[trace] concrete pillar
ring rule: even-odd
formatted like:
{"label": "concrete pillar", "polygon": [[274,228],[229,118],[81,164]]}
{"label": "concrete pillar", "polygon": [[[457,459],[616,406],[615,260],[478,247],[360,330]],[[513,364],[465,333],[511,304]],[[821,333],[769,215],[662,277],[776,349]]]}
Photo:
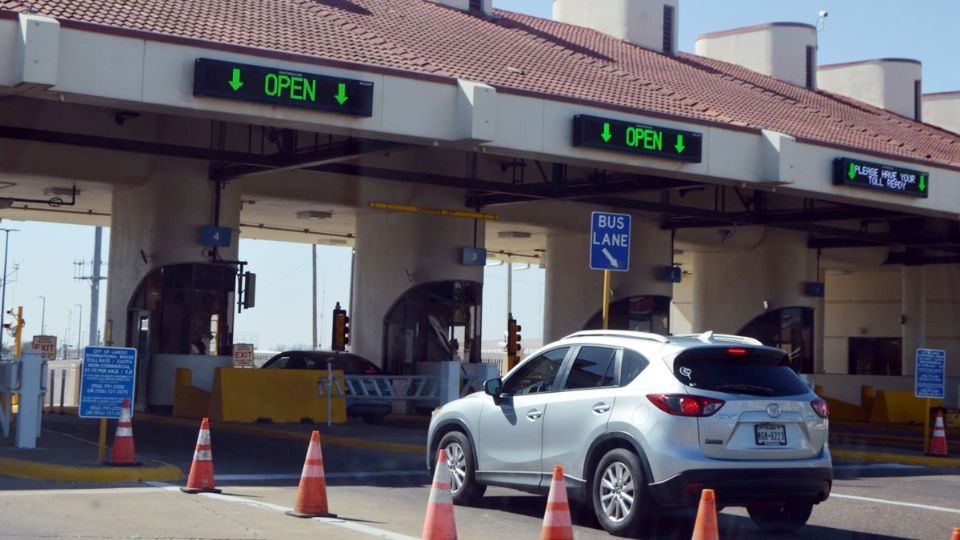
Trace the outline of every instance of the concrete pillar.
{"label": "concrete pillar", "polygon": [[[602,292],[603,272],[589,269],[590,238],[589,230],[580,233],[548,235],[546,253],[544,343],[548,342],[582,329],[589,319],[602,308]],[[634,216],[631,237],[630,272],[612,272],[610,302],[632,296],[647,295],[672,296],[672,284],[663,279],[660,269],[671,264],[671,234],[654,223]]]}
{"label": "concrete pillar", "polygon": [[[806,233],[767,228],[758,243],[748,250],[731,252],[694,252],[694,332],[713,331],[720,333],[735,333],[752,320],[766,311],[795,306],[817,308],[818,299],[804,295],[804,283],[817,280],[816,254],[806,247]],[[822,340],[822,336],[815,336],[815,340]],[[818,365],[815,357],[814,366]]]}
{"label": "concrete pillar", "polygon": [[[464,192],[427,186],[417,186],[364,179],[359,190],[354,269],[353,310],[351,317],[351,344],[353,352],[380,364],[384,353],[384,318],[398,299],[410,289],[429,282],[459,280],[483,283],[483,266],[466,266],[462,264],[462,248],[484,245],[484,225],[476,220],[374,210],[368,207],[369,202],[377,201],[426,207],[468,210],[463,208]],[[482,313],[478,313],[476,322],[478,333]]]}
{"label": "concrete pillar", "polygon": [[916,349],[926,347],[927,336],[926,281],[926,267],[921,265],[903,265],[902,270],[902,309],[901,313],[902,345],[902,359],[903,375],[913,375],[915,371],[915,355]]}
{"label": "concrete pillar", "polygon": [[[143,278],[153,269],[164,265],[193,262],[211,262],[206,249],[200,245],[200,227],[213,224],[214,184],[208,178],[208,164],[200,161],[169,158],[162,158],[157,161],[145,183],[131,187],[118,187],[113,190],[107,301],[107,320],[111,322],[111,339],[115,345],[125,345],[127,333],[127,308],[130,298]],[[221,193],[220,225],[234,230],[230,247],[220,249],[220,257],[225,260],[238,260],[240,197],[239,185],[234,183],[227,186]]]}

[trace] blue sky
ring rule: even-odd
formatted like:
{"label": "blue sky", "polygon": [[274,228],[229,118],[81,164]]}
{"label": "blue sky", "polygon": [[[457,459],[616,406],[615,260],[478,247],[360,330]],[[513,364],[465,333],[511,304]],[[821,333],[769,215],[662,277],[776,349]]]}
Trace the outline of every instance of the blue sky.
{"label": "blue sky", "polygon": [[[707,32],[773,21],[815,22],[819,10],[829,10],[828,22],[820,37],[820,63],[832,63],[882,57],[907,57],[923,61],[924,92],[960,90],[960,76],[949,39],[960,16],[960,3],[953,0],[924,0],[916,3],[897,0],[680,0],[680,49],[691,52],[697,35]],[[78,303],[84,307],[82,331],[85,344],[90,302],[89,283],[74,280],[74,262],[92,259],[94,228],[90,227],[4,221],[1,226],[20,230],[10,235],[9,280],[6,307],[25,306],[26,336],[40,333],[42,295],[46,296],[46,331],[59,336],[68,335],[70,343],[77,343]],[[262,348],[310,344],[310,245],[241,240],[241,258],[250,262],[250,269],[258,274],[258,307],[237,317],[236,341],[254,341]],[[320,330],[321,343],[329,343],[329,314],[337,300],[346,305],[349,299],[350,249],[320,246],[318,267],[320,296],[323,300],[324,327]],[[535,269],[514,272],[514,312],[524,328],[523,337],[532,338],[542,334],[543,270]],[[506,267],[488,267],[485,277],[484,339],[500,339],[505,329]],[[549,18],[551,0],[494,0],[497,7]],[[106,284],[101,291],[101,307],[105,306]],[[110,233],[106,230],[104,257]]]}

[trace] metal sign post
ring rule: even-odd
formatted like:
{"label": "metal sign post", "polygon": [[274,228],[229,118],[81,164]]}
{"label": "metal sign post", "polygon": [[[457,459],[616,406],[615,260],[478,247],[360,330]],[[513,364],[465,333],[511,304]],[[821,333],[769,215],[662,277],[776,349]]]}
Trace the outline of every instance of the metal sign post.
{"label": "metal sign post", "polygon": [[630,255],[631,215],[623,214],[606,212],[593,212],[591,218],[590,269],[604,271],[602,302],[603,329],[607,329],[609,325],[609,297],[611,276],[610,271],[629,272]]}
{"label": "metal sign post", "polygon": [[925,418],[924,427],[924,452],[928,451],[930,436],[930,409],[931,399],[943,399],[945,395],[945,376],[946,354],[944,350],[917,348],[915,359],[915,397],[925,399],[925,405],[924,414]]}

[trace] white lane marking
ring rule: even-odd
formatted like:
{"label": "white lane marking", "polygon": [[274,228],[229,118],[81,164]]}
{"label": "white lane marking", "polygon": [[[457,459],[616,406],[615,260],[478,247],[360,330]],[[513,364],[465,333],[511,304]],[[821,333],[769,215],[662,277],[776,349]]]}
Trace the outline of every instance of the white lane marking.
{"label": "white lane marking", "polygon": [[882,504],[921,509],[940,512],[956,514],[960,514],[960,509],[955,509],[943,507],[903,502],[849,495],[839,494],[831,491],[830,498],[838,497],[837,498]]}
{"label": "white lane marking", "polygon": [[[127,495],[125,494],[160,492],[164,490],[160,489],[150,489],[142,487],[131,487],[127,488],[77,489],[57,489],[49,490],[45,489],[37,490],[8,490],[0,492],[0,497],[35,496],[39,494],[48,495],[95,495],[99,496],[112,495]],[[162,488],[168,484],[161,486],[151,485],[154,483],[146,483],[155,488]]]}
{"label": "white lane marking", "polygon": [[[426,470],[408,471],[384,471],[362,472],[343,472],[325,473],[325,477],[329,479],[348,478],[364,479],[369,478],[400,477],[421,477],[427,480],[428,476]],[[216,475],[214,480],[227,482],[246,481],[300,480],[301,474],[288,473],[286,474],[234,474]]]}
{"label": "white lane marking", "polygon": [[[311,520],[351,530],[355,532],[366,534],[376,538],[382,538],[388,540],[419,540],[419,538],[405,535],[338,518],[310,518]],[[291,508],[266,502],[247,499],[239,496],[210,493],[200,493],[196,495],[218,500],[282,513],[293,510]],[[163,489],[165,491],[178,491],[180,487],[161,482],[146,482],[146,484]]]}

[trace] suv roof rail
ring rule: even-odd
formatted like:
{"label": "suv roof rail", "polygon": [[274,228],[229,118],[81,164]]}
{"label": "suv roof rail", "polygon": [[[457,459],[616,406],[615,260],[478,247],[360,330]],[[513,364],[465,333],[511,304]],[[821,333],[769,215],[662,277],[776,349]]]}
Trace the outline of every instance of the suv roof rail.
{"label": "suv roof rail", "polygon": [[705,342],[716,341],[724,341],[740,343],[758,346],[763,346],[763,343],[756,339],[748,337],[728,334],[716,334],[712,331],[707,331],[700,334],[684,334],[672,336],[675,338],[687,338],[698,339]]}
{"label": "suv roof rail", "polygon": [[667,337],[657,334],[645,332],[631,331],[607,330],[585,330],[576,332],[565,337],[565,339],[584,337],[618,337],[640,339],[659,342],[660,343],[668,343],[669,341]]}

